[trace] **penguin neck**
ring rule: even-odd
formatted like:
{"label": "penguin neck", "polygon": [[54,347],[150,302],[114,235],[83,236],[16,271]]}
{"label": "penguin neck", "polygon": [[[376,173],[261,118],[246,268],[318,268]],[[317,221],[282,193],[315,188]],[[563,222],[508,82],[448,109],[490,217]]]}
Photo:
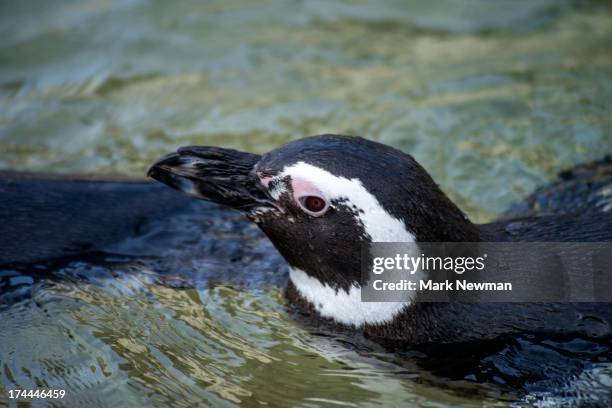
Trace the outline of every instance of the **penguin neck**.
{"label": "penguin neck", "polygon": [[[347,326],[360,327],[367,325],[385,325],[393,323],[407,308],[414,304],[416,295],[407,297],[403,302],[362,302],[359,281],[347,287],[339,286],[330,275],[330,280],[320,278],[320,273],[310,270],[310,273],[291,265],[290,270],[290,283],[286,295],[292,303],[303,309],[309,310],[319,316]],[[409,226],[405,218],[406,227],[405,236],[416,238],[407,242],[475,242],[479,242],[482,238],[480,228],[474,224],[445,196],[445,201],[441,208],[446,207],[447,212],[432,211],[421,215],[428,217],[427,222],[420,223],[420,228]],[[415,232],[409,232],[408,228]]]}
{"label": "penguin neck", "polygon": [[412,298],[402,302],[362,302],[361,289],[357,283],[347,289],[335,288],[311,276],[302,270],[290,267],[290,280],[285,294],[289,301],[300,308],[341,325],[359,328],[365,325],[379,325],[391,323],[404,309],[412,303]]}

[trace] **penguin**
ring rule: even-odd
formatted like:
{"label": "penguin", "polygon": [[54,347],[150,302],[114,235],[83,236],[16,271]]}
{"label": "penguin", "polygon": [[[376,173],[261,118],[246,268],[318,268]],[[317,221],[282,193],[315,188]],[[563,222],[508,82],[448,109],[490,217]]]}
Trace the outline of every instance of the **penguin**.
{"label": "penguin", "polygon": [[549,335],[567,334],[605,338],[612,336],[612,308],[610,303],[442,303],[418,302],[413,299],[403,302],[362,302],[360,294],[361,248],[374,242],[591,242],[612,241],[612,216],[604,211],[589,211],[537,216],[531,214],[486,224],[475,225],[445,194],[426,171],[411,156],[392,147],[359,137],[326,134],[296,140],[266,154],[260,155],[216,147],[188,146],[161,158],[151,166],[148,176],[194,198],[212,201],[240,211],[263,231],[286,261],[290,270],[286,296],[293,305],[343,329],[358,330],[370,338],[421,345],[490,340],[504,336],[525,333]]}

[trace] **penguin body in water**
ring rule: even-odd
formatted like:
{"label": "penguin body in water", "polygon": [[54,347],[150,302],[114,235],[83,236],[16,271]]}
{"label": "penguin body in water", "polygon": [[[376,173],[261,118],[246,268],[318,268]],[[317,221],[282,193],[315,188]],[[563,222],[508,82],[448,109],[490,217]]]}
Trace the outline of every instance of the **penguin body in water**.
{"label": "penguin body in water", "polygon": [[151,177],[196,198],[213,201],[237,209],[258,225],[270,239],[290,267],[290,280],[287,295],[291,302],[335,324],[356,328],[373,338],[408,342],[412,344],[468,342],[521,333],[596,335],[609,337],[612,333],[612,307],[607,303],[562,304],[530,303],[466,303],[362,302],[360,294],[361,248],[374,242],[599,242],[612,240],[612,216],[604,211],[532,216],[480,225],[473,224],[441,190],[422,167],[410,156],[390,147],[361,138],[333,135],[322,135],[295,141],[262,156],[214,147],[185,147],[159,160],[148,172]]}

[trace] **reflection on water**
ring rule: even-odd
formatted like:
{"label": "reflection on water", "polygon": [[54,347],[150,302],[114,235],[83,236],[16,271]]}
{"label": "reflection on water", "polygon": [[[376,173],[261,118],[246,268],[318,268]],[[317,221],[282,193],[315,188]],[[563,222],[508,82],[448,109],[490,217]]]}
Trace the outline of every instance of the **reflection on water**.
{"label": "reflection on water", "polygon": [[[363,135],[396,146],[414,155],[444,188],[476,221],[488,219],[562,168],[612,151],[612,121],[608,104],[612,97],[612,19],[609,6],[598,2],[540,1],[389,1],[384,6],[370,2],[194,1],[88,0],[45,2],[32,1],[4,2],[0,5],[0,168],[53,172],[122,173],[140,177],[152,160],[182,144],[215,144],[262,152],[291,139],[326,132]],[[160,283],[156,273],[169,270],[122,263],[75,262],[53,272],[54,278],[32,279],[8,270],[0,273],[12,288],[0,299],[0,406],[4,391],[13,386],[67,388],[69,405],[113,406],[188,405],[200,402],[212,405],[333,406],[396,404],[438,405],[494,403],[500,390],[457,392],[423,379],[424,372],[398,363],[379,349],[356,351],[335,339],[310,333],[288,316],[278,286],[263,284],[262,271],[254,272],[247,285],[207,285],[197,280],[196,288],[180,289]],[[609,386],[610,371],[605,367],[591,371],[578,390]],[[242,267],[268,267],[252,260]],[[232,236],[232,244],[240,248],[241,237]],[[191,276],[198,266],[184,266]]]}
{"label": "reflection on water", "polygon": [[349,348],[324,337],[317,338],[289,319],[278,290],[244,291],[228,286],[176,290],[157,284],[146,271],[123,271],[119,268],[89,267],[82,263],[66,267],[63,280],[41,283],[32,288],[32,298],[2,310],[1,331],[3,384],[7,387],[48,387],[68,389],[64,403],[71,406],[127,406],[169,405],[186,406],[199,402],[222,406],[236,404],[255,406],[266,403],[276,406],[348,405],[362,404],[375,406],[384,402],[403,402],[422,403],[432,398],[449,403],[469,403],[471,401],[432,387],[415,385],[409,379],[418,377],[418,372],[408,374],[400,367],[378,359],[383,352],[379,350],[371,356],[360,356]]}

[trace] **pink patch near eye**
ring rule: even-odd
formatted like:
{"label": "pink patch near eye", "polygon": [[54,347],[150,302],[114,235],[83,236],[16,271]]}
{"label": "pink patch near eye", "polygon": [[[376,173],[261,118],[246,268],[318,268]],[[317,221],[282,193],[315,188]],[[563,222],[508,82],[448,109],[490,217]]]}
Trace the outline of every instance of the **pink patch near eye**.
{"label": "pink patch near eye", "polygon": [[297,201],[301,198],[307,196],[314,196],[322,198],[326,196],[315,186],[310,182],[305,180],[293,178],[292,181],[293,198]]}

